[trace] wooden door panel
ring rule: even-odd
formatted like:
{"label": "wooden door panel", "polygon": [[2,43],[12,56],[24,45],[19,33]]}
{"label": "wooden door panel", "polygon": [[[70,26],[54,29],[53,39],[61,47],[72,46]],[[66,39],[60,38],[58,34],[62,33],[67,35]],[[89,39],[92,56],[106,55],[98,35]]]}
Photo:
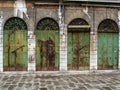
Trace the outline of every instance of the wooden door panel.
{"label": "wooden door panel", "polygon": [[89,43],[90,39],[89,32],[68,32],[68,69],[71,70],[85,70],[89,69],[89,49],[90,51],[89,47],[90,41]]}
{"label": "wooden door panel", "polygon": [[36,65],[37,71],[51,71],[58,70],[59,66],[59,35],[58,31],[51,30],[47,31],[46,29],[46,31],[42,30],[36,30]]}
{"label": "wooden door panel", "polygon": [[118,34],[116,33],[99,33],[98,36],[98,69],[117,69],[118,63]]}

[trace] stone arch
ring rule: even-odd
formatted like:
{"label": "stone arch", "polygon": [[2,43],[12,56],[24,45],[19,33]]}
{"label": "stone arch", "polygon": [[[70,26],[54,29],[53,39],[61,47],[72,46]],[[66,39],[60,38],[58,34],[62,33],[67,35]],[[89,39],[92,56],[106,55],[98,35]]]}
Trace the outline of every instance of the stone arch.
{"label": "stone arch", "polygon": [[85,19],[81,18],[76,18],[72,20],[71,20],[69,24],[69,25],[73,24],[71,25],[88,25],[88,23]]}
{"label": "stone arch", "polygon": [[[27,23],[22,19],[18,17],[11,17],[5,21],[3,29],[6,30],[8,29],[8,31],[11,27],[13,29],[14,28],[18,28],[22,30],[23,29],[24,30],[28,30],[27,25]],[[20,21],[20,23],[17,23],[17,21]],[[23,25],[25,27],[20,26]],[[9,28],[8,26],[9,23]],[[15,26],[17,27],[14,27]]]}
{"label": "stone arch", "polygon": [[[83,9],[84,7],[79,8],[78,6],[78,9],[74,9],[76,8],[72,9],[72,11],[70,11],[69,7],[67,12],[65,12],[65,23],[68,25],[70,21],[76,18],[81,18],[85,20],[89,23],[89,26],[91,24],[91,20],[83,11]],[[90,14],[90,16],[91,16],[91,15]]]}
{"label": "stone arch", "polygon": [[[58,23],[53,18],[50,18],[50,17],[45,17],[45,18],[43,18],[37,23],[36,30],[45,30],[45,29],[51,29],[51,30],[59,30],[59,26]],[[45,28],[45,26],[48,26]],[[43,28],[42,26],[44,26]],[[47,22],[47,23],[44,23]],[[48,28],[49,27],[49,28]]]}

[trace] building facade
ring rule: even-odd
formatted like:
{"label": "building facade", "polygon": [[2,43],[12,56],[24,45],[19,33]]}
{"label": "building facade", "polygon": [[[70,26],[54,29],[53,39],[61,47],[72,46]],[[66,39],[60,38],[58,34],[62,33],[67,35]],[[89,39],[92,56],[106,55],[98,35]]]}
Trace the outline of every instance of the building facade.
{"label": "building facade", "polygon": [[119,31],[120,27],[120,1],[118,0],[114,1],[110,0],[103,1],[93,0],[66,0],[60,1],[54,0],[48,1],[50,0],[15,0],[17,1],[9,0],[0,1],[0,72],[13,71],[59,71],[63,72],[72,71],[85,71],[108,70],[119,70],[120,66],[120,38],[119,40],[120,35]]}

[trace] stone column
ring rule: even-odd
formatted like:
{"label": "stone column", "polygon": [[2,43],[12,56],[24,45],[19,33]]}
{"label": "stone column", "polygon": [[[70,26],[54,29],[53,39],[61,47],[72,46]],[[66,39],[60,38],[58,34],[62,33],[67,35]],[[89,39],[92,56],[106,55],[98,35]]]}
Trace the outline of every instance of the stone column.
{"label": "stone column", "polygon": [[28,16],[31,17],[27,20],[29,20],[28,23],[28,69],[29,73],[34,73],[36,70],[36,63],[35,60],[36,62],[35,57],[36,49],[35,51],[36,46],[35,37],[35,30],[36,26],[35,28],[36,24],[36,8],[33,7],[30,15]]}
{"label": "stone column", "polygon": [[119,59],[118,64],[118,68],[120,71],[120,9],[118,12],[118,21],[119,33]]}
{"label": "stone column", "polygon": [[35,65],[35,38],[34,31],[28,31],[28,70],[31,74],[32,73],[36,70]]}
{"label": "stone column", "polygon": [[67,27],[65,25],[64,30],[63,32],[61,29],[60,34],[60,71],[62,72],[66,72],[67,70]]}
{"label": "stone column", "polygon": [[59,21],[60,35],[60,67],[59,68],[60,72],[66,72],[67,70],[67,27],[64,23],[64,6],[60,5],[59,6],[58,14],[59,16]]}
{"label": "stone column", "polygon": [[[93,31],[91,31],[90,36],[90,70],[91,72],[95,72],[97,69],[97,32]],[[97,30],[96,29],[96,31],[97,31]]]}
{"label": "stone column", "polygon": [[0,21],[0,72],[3,72],[3,19],[2,12],[1,10]]}

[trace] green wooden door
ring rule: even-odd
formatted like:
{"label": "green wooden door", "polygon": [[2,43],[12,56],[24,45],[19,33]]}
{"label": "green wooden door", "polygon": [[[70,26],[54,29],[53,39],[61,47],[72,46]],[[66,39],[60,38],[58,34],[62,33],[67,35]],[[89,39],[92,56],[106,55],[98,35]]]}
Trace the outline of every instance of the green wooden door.
{"label": "green wooden door", "polygon": [[36,70],[39,71],[54,71],[59,69],[59,29],[57,24],[53,19],[49,18],[46,18],[42,20],[38,23],[36,33],[35,31],[36,37]]}
{"label": "green wooden door", "polygon": [[98,28],[98,51],[97,55],[98,53],[98,69],[102,70],[109,69],[117,69],[118,67],[118,57],[119,59],[118,55],[119,51],[119,47],[118,44],[119,46],[118,40],[119,42],[119,32],[118,32],[119,30],[116,22],[110,19],[107,19],[103,20],[100,24]]}
{"label": "green wooden door", "polygon": [[68,32],[68,70],[88,70],[89,68],[89,62],[90,48],[90,33],[88,32]]}
{"label": "green wooden door", "polygon": [[4,54],[3,58],[4,64],[3,62],[4,70],[5,71],[20,71],[27,70],[27,62],[28,58],[27,51],[27,28],[26,23],[19,18],[12,18],[8,20],[5,24],[3,34],[3,56]]}
{"label": "green wooden door", "polygon": [[118,67],[118,42],[119,38],[118,40],[119,36],[118,33],[98,33],[98,69],[117,69]]}

